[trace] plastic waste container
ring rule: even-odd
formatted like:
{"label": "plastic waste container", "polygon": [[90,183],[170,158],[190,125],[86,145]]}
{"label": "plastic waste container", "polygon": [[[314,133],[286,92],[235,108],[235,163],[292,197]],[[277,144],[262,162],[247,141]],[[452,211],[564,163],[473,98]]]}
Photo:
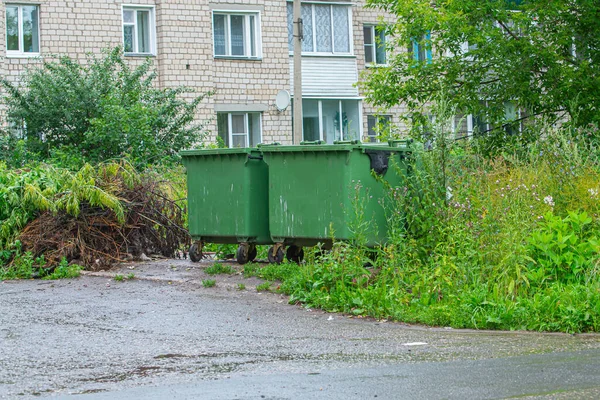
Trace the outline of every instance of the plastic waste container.
{"label": "plastic waste container", "polygon": [[237,261],[241,264],[254,260],[257,252],[256,245],[265,244],[272,244],[268,224],[268,168],[260,152],[254,148],[191,150],[181,152],[183,162],[187,170],[188,210],[189,232],[194,242],[190,248],[190,260],[199,261],[202,257],[202,248],[205,243],[232,244],[239,244],[236,255]]}
{"label": "plastic waste container", "polygon": [[354,240],[356,230],[362,230],[367,246],[373,247],[387,241],[387,220],[385,202],[389,195],[388,187],[402,187],[408,170],[407,158],[411,155],[410,141],[391,141],[385,144],[363,144],[352,142],[341,142],[331,145],[311,143],[294,146],[282,146],[261,148],[269,173],[268,199],[269,203],[269,230],[274,246],[269,249],[269,262],[279,262],[283,260],[285,247],[288,260],[299,262],[303,257],[303,246],[313,246],[321,243],[330,247],[333,240]]}

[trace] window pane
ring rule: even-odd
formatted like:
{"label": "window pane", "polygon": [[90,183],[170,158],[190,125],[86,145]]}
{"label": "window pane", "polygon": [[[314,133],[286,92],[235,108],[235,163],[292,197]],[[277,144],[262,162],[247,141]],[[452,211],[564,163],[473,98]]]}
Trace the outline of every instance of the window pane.
{"label": "window pane", "polygon": [[132,25],[128,25],[123,27],[124,37],[123,41],[124,45],[124,52],[134,52],[134,47],[133,43],[134,35],[134,28]]}
{"label": "window pane", "polygon": [[245,55],[244,36],[244,21],[245,17],[238,15],[230,15],[231,33],[231,54],[237,56],[241,56]]}
{"label": "window pane", "polygon": [[386,52],[385,31],[382,29],[376,29],[377,36],[376,45],[376,63],[379,64],[385,64],[386,62]]}
{"label": "window pane", "polygon": [[243,147],[247,147],[246,139],[246,135],[233,135],[232,138],[232,147],[236,148]]}
{"label": "window pane", "polygon": [[315,13],[316,35],[316,52],[332,52],[332,45],[331,14],[331,8],[328,4],[324,6],[320,5],[314,5]]}
{"label": "window pane", "polygon": [[217,126],[218,136],[226,147],[229,147],[229,138],[228,117],[228,113],[217,113]]}
{"label": "window pane", "polygon": [[312,5],[301,5],[301,12],[303,23],[303,32],[302,51],[310,52],[314,51],[313,42],[313,30],[312,9]]}
{"label": "window pane", "polygon": [[349,53],[350,51],[349,26],[348,9],[346,6],[332,6],[333,13],[334,35],[334,48],[335,52]]}
{"label": "window pane", "polygon": [[232,123],[231,130],[232,134],[246,134],[246,131],[245,114],[235,114],[231,116],[231,119]]}
{"label": "window pane", "polygon": [[225,24],[225,15],[214,14],[213,18],[214,32],[214,49],[215,55],[226,55],[226,47]]}
{"label": "window pane", "polygon": [[252,113],[248,114],[248,118],[250,137],[250,141],[249,146],[253,147],[261,143],[260,120],[260,113]]}
{"label": "window pane", "polygon": [[367,129],[368,127],[367,133],[368,141],[371,142],[376,142],[376,137],[377,135],[375,127],[376,127],[376,117],[371,115],[370,114],[367,118]]}
{"label": "window pane", "polygon": [[138,43],[138,47],[137,52],[142,53],[151,53],[150,42],[150,35],[149,37],[150,29],[150,11],[138,11],[137,14]]}
{"label": "window pane", "polygon": [[250,56],[256,56],[256,29],[255,16],[251,15],[247,18],[249,18],[249,23],[250,37],[249,42],[250,40],[249,46],[250,44]]}
{"label": "window pane", "polygon": [[303,110],[303,140],[310,141],[320,140],[319,125],[318,104],[318,100],[303,100],[302,104]]}
{"label": "window pane", "polygon": [[123,19],[124,23],[134,23],[134,11],[132,10],[123,10]]}
{"label": "window pane", "polygon": [[23,52],[32,52],[36,53],[39,52],[38,31],[38,12],[37,14],[38,6],[22,6],[23,12]]}
{"label": "window pane", "polygon": [[6,6],[6,20],[7,50],[15,51],[19,51],[18,26],[18,7],[10,7]]}
{"label": "window pane", "polygon": [[[326,142],[330,144],[337,140],[341,140],[340,123],[340,111],[339,107],[340,103],[339,100],[322,100],[322,113],[323,133],[323,137]],[[346,125],[347,119],[344,112],[342,116],[342,125]]]}
{"label": "window pane", "polygon": [[373,61],[373,27],[369,26],[367,26],[363,28],[364,39],[365,59],[366,63],[372,63]]}
{"label": "window pane", "polygon": [[287,13],[288,35],[288,43],[289,51],[293,51],[293,4],[288,2],[287,5]]}
{"label": "window pane", "polygon": [[343,120],[343,140],[355,140],[360,139],[360,130],[359,123],[360,125],[359,110],[359,102],[355,100],[342,100]]}

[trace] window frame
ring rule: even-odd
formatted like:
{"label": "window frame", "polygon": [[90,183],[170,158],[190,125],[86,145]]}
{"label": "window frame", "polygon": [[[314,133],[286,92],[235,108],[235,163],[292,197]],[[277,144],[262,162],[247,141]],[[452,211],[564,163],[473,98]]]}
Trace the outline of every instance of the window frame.
{"label": "window frame", "polygon": [[[365,67],[388,66],[388,54],[387,50],[386,45],[388,39],[387,35],[381,35],[384,40],[382,44],[378,32],[378,28],[385,33],[380,24],[369,24],[367,23],[363,25],[363,42],[365,54]],[[364,29],[369,29],[372,39],[373,43],[367,44],[364,38]],[[384,62],[377,62],[377,50],[381,48],[383,49]],[[373,61],[367,63],[367,46],[371,46],[371,56]]]}
{"label": "window frame", "polygon": [[[415,61],[421,63],[425,63],[430,64],[432,61],[431,35],[429,31],[428,33],[424,34],[420,41],[413,39],[411,39],[409,50],[410,57]],[[421,59],[421,50],[423,50],[424,59]],[[429,46],[425,45],[429,41]]]}
{"label": "window frame", "polygon": [[[151,5],[135,4],[122,4],[121,9],[121,22],[122,40],[123,52],[125,56],[155,56],[157,52],[156,39],[157,38],[156,31],[156,15],[155,6]],[[148,35],[150,43],[150,52],[139,52],[138,35],[137,11],[149,11],[149,20]],[[134,51],[130,52],[125,52],[125,26],[134,26]],[[127,10],[134,11],[134,23],[125,22],[124,13]]]}
{"label": "window frame", "polygon": [[[386,121],[385,125],[390,126],[393,120],[393,115],[389,114],[367,114],[367,133],[364,139],[369,139],[368,142],[371,143],[379,143],[379,133],[375,131],[379,125],[382,125],[382,121]],[[375,124],[373,125],[374,129],[373,131],[375,135],[370,135],[370,128],[369,119],[375,118]]]}
{"label": "window frame", "polygon": [[[11,2],[5,4],[5,42],[6,58],[20,58],[39,57],[41,53],[41,24],[40,11],[41,7],[39,3],[9,3]],[[23,23],[23,7],[37,7],[37,34],[38,52],[26,52],[23,50],[24,46]],[[8,23],[7,8],[10,7],[17,7],[18,17],[18,32],[19,50],[8,50]]]}
{"label": "window frame", "polygon": [[[302,1],[302,6],[311,6],[312,45],[313,51],[306,51],[302,50],[302,55],[315,56],[337,56],[341,57],[348,56],[354,56],[353,24],[352,3],[342,2],[306,2]],[[332,51],[328,52],[316,51],[317,45],[317,32],[315,6],[330,6],[330,13],[331,45]],[[348,15],[348,30],[349,52],[335,52],[335,31],[333,21],[334,15],[333,10],[333,6],[338,6],[345,7]],[[293,55],[293,48],[289,48],[289,54]],[[286,1],[286,6],[292,3],[290,1]],[[288,38],[289,36],[289,26],[288,28]]]}
{"label": "window frame", "polygon": [[[220,9],[213,9],[211,13],[212,38],[213,54],[213,58],[231,59],[262,60],[262,45],[261,14],[260,10],[242,10]],[[252,49],[252,44],[254,45],[256,55],[249,54],[239,55],[233,55],[231,45],[231,16],[244,16],[244,49]],[[225,40],[226,54],[217,54],[215,43],[215,15],[222,15],[226,16],[225,29]],[[250,24],[250,16],[254,16],[255,20],[254,33],[254,43],[252,43],[252,32]]]}
{"label": "window frame", "polygon": [[[245,138],[245,145],[243,148],[251,147],[251,139],[252,133],[250,127],[251,114],[258,115],[258,127],[259,139],[256,144],[262,143],[263,137],[263,113],[255,111],[233,111],[229,112],[216,112],[219,114],[223,114],[227,115],[227,135],[228,143],[226,143],[228,148],[233,148],[233,138],[235,136],[243,136],[239,133],[233,133],[233,116],[244,115],[244,125],[245,131],[243,134]],[[220,137],[219,132],[219,127],[217,126],[217,137]],[[217,123],[219,119],[217,114]]]}
{"label": "window frame", "polygon": [[[324,130],[325,125],[324,120],[323,101],[337,101],[337,112],[342,118],[340,129],[340,134],[339,141],[352,140],[354,139],[351,137],[345,137],[344,124],[348,130],[350,121],[343,121],[344,115],[347,115],[347,110],[344,106],[343,102],[348,101],[356,102],[356,110],[358,114],[357,119],[357,124],[358,131],[356,135],[357,140],[361,138],[363,134],[363,126],[361,122],[363,117],[363,111],[362,98],[321,97],[317,98],[307,97],[302,99],[303,101],[313,101],[317,102],[317,114],[319,140],[323,141],[327,141]],[[305,138],[304,125],[304,120],[306,116],[304,114],[305,107],[303,103],[303,119],[302,140],[308,140]]]}

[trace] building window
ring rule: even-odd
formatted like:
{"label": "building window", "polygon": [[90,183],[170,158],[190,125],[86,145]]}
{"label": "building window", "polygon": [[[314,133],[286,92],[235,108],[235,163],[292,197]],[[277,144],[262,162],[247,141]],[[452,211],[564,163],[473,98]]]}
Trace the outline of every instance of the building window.
{"label": "building window", "polygon": [[6,4],[6,41],[7,55],[27,56],[32,55],[38,55],[40,51],[39,40],[39,6],[35,5],[18,5]]}
{"label": "building window", "polygon": [[217,125],[218,135],[226,147],[232,148],[249,147],[253,147],[262,142],[261,131],[261,114],[257,112],[251,113],[236,112],[234,113],[217,113]]}
{"label": "building window", "polygon": [[[346,5],[320,4],[302,4],[301,10],[303,25],[303,31],[302,52],[307,53],[352,54],[351,37],[351,7]],[[288,26],[288,35],[289,51],[293,51],[293,3],[287,2]]]}
{"label": "building window", "polygon": [[124,6],[122,11],[123,23],[123,45],[125,54],[155,54],[155,36],[154,7],[137,7]]}
{"label": "building window", "polygon": [[412,40],[409,49],[409,53],[415,61],[422,62],[431,62],[432,58],[431,41],[431,37],[429,33],[427,33],[419,40]]}
{"label": "building window", "polygon": [[248,58],[260,58],[260,44],[259,13],[228,13],[215,11],[213,14],[213,30],[214,56]]}
{"label": "building window", "polygon": [[380,27],[372,25],[366,25],[363,27],[364,37],[365,61],[368,64],[386,64],[386,42],[385,31]]}
{"label": "building window", "polygon": [[[519,133],[523,130],[523,120],[526,115],[525,111],[517,107],[516,103],[512,101],[503,102],[504,113],[501,125],[489,123],[485,115],[476,115],[472,116],[472,130],[479,134],[483,134],[499,128],[501,127],[507,134],[511,135]],[[481,107],[490,108],[491,104],[487,101],[480,101]]]}
{"label": "building window", "polygon": [[368,129],[367,134],[366,141],[371,143],[378,142],[378,137],[385,133],[389,130],[392,117],[391,115],[367,115],[367,125]]}
{"label": "building window", "polygon": [[335,141],[346,140],[358,140],[361,136],[361,113],[360,102],[356,100],[307,99],[303,99],[303,140],[309,141],[322,140],[330,144]]}

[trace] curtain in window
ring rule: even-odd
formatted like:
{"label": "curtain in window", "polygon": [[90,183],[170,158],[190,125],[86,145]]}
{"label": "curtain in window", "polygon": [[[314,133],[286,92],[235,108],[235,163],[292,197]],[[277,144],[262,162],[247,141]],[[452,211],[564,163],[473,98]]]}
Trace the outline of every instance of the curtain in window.
{"label": "curtain in window", "polygon": [[339,52],[350,53],[349,26],[348,7],[344,6],[332,6],[333,13],[334,43],[334,48],[335,52]]}
{"label": "curtain in window", "polygon": [[293,4],[288,2],[287,5],[287,15],[288,37],[288,42],[289,52],[293,51]]}
{"label": "curtain in window", "polygon": [[215,14],[213,18],[214,30],[214,47],[215,55],[226,55],[226,50],[225,27],[225,21],[226,15],[221,15]]}
{"label": "curtain in window", "polygon": [[137,11],[138,33],[138,48],[137,52],[142,53],[150,53],[150,40],[149,36],[150,30],[149,25],[149,11]]}
{"label": "curtain in window", "polygon": [[314,8],[315,12],[316,34],[316,52],[333,52],[332,44],[331,13],[331,7],[328,5],[315,5]]}
{"label": "curtain in window", "polygon": [[301,9],[301,13],[303,21],[303,32],[302,51],[307,52],[314,52],[313,43],[313,28],[312,9],[312,5],[302,5]]}
{"label": "curtain in window", "polygon": [[376,32],[377,37],[376,52],[376,63],[379,64],[385,64],[386,62],[386,54],[385,31],[382,29],[373,28]]}
{"label": "curtain in window", "polygon": [[231,54],[235,56],[241,56],[245,55],[244,44],[244,16],[238,15],[230,15],[231,33]]}

